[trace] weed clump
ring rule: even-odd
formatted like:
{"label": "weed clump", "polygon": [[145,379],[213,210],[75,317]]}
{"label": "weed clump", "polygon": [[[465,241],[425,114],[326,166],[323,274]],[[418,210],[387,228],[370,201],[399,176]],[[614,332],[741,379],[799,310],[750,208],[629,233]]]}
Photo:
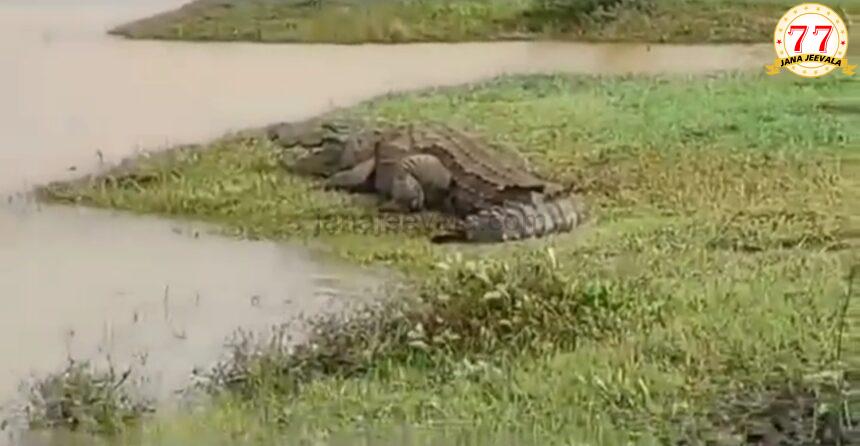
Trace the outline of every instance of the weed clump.
{"label": "weed clump", "polygon": [[152,401],[134,393],[129,383],[131,370],[119,373],[111,367],[108,371],[98,371],[89,363],[70,360],[64,369],[34,382],[28,390],[25,412],[30,429],[48,429],[63,428],[91,433],[112,434],[120,432],[154,409]]}
{"label": "weed clump", "polygon": [[[324,376],[347,378],[374,372],[385,364],[395,364],[431,370],[444,370],[465,360],[499,364],[522,357],[574,350],[580,340],[603,340],[645,333],[658,326],[665,317],[667,297],[640,279],[607,281],[577,277],[559,263],[553,249],[540,252],[530,252],[512,259],[464,260],[460,255],[435,265],[436,272],[418,287],[415,299],[397,299],[369,305],[361,312],[322,317],[309,321],[313,335],[305,342],[297,345],[276,341],[259,346],[245,340],[236,344],[231,358],[215,367],[209,377],[209,383],[247,395],[253,389],[275,385],[279,392],[295,390],[299,385]],[[275,339],[287,339],[282,332]]]}
{"label": "weed clump", "polygon": [[551,28],[558,32],[572,32],[573,28],[588,25],[594,26],[599,24],[616,20],[619,14],[625,11],[633,11],[646,16],[652,8],[650,2],[642,0],[540,0],[534,2],[531,8],[525,11],[523,15],[525,20],[530,23],[532,28],[538,30],[537,26],[544,28]]}

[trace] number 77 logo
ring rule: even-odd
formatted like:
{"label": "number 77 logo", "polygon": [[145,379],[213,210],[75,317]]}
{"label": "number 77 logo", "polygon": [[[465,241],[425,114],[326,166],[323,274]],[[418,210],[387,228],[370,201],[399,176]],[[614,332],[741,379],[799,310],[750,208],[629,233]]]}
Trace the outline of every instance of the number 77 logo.
{"label": "number 77 logo", "polygon": [[[789,36],[793,36],[797,32],[801,33],[795,42],[794,48],[794,52],[799,53],[802,51],[803,43],[808,31],[809,27],[802,25],[791,25],[788,34]],[[813,30],[812,36],[816,36],[820,34],[820,32],[826,31],[826,32],[820,42],[818,50],[821,53],[826,53],[827,43],[832,32],[833,28],[831,25],[816,25]]]}

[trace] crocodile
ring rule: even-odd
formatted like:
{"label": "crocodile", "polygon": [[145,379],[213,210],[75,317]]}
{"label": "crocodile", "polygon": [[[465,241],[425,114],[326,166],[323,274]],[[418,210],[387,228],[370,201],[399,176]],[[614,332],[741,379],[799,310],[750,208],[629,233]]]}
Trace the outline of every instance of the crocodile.
{"label": "crocodile", "polygon": [[506,155],[504,150],[492,150],[490,145],[475,134],[436,122],[400,126],[354,121],[311,120],[299,123],[275,125],[269,128],[269,138],[286,147],[301,148],[285,164],[294,172],[324,177],[327,187],[357,192],[372,192],[384,197],[383,211],[415,212],[427,209],[439,211],[459,217],[458,227],[452,232],[434,237],[434,241],[498,242],[536,237],[570,231],[586,218],[586,208],[582,199],[560,185],[539,178],[522,158]]}

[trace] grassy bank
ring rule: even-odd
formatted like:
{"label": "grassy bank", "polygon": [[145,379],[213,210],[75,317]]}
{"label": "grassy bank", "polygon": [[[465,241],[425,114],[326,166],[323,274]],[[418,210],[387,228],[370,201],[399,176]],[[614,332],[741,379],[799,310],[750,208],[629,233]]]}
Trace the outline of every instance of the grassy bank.
{"label": "grassy bank", "polygon": [[[778,17],[798,2],[790,0],[560,0],[447,0],[425,1],[387,0],[197,0],[179,9],[120,26],[112,33],[133,38],[160,39],[278,42],[359,43],[439,42],[520,39],[550,39],[600,41],[695,42],[769,42]],[[842,12],[846,9],[856,14],[858,0],[842,0],[828,3]]]}
{"label": "grassy bank", "polygon": [[[257,356],[242,348],[213,375],[219,403],[203,412],[149,425],[144,435],[147,444],[171,444],[184,435],[226,434],[236,443],[279,438],[289,431],[292,439],[372,426],[381,429],[402,425],[453,431],[465,426],[491,439],[514,436],[540,444],[563,444],[571,438],[597,438],[610,445],[614,436],[699,439],[751,435],[770,423],[750,425],[739,421],[783,392],[795,399],[816,386],[808,377],[833,368],[835,336],[847,265],[857,257],[857,229],[850,219],[859,171],[855,82],[836,75],[812,83],[786,76],[720,75],[706,78],[598,77],[535,76],[503,78],[479,85],[387,97],[339,112],[413,123],[429,117],[472,127],[520,152],[548,178],[575,184],[595,210],[593,223],[577,233],[544,240],[479,248],[440,247],[427,243],[428,227],[417,220],[380,224],[375,208],[358,196],[321,191],[316,183],[284,173],[276,146],[249,135],[142,160],[110,175],[44,188],[41,195],[50,200],[215,221],[237,236],[323,241],[339,255],[361,262],[388,265],[408,273],[415,290],[349,321],[324,321],[311,347],[292,352],[270,345]],[[810,425],[799,421],[795,427],[808,437]]]}

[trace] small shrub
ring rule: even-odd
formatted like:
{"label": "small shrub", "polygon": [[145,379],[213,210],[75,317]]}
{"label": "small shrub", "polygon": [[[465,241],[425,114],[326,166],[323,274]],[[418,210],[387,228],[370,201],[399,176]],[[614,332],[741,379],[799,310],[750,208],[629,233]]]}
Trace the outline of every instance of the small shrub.
{"label": "small shrub", "polygon": [[153,409],[152,401],[133,394],[129,388],[130,370],[119,374],[111,367],[107,372],[96,371],[89,363],[70,360],[68,364],[62,371],[48,376],[37,381],[29,387],[26,413],[29,424],[32,429],[64,428],[94,433],[118,433]]}
{"label": "small shrub", "polygon": [[650,7],[649,2],[642,0],[538,0],[531,9],[525,12],[525,17],[535,25],[545,28],[549,25],[551,29],[566,31],[573,25],[589,23],[610,21],[616,17],[618,11],[625,10],[636,10],[645,11]]}
{"label": "small shrub", "polygon": [[282,331],[262,348],[246,336],[236,344],[231,358],[217,366],[207,378],[214,388],[230,388],[246,394],[274,384],[278,393],[294,391],[300,384],[321,376],[349,377],[369,373],[388,363],[424,367],[437,367],[476,358],[495,363],[529,354],[539,354],[573,350],[581,339],[604,339],[645,332],[659,325],[666,315],[665,296],[652,291],[648,284],[635,279],[618,281],[583,280],[571,275],[560,266],[552,249],[541,253],[529,253],[511,260],[491,260],[469,261],[458,257],[437,266],[438,272],[419,286],[417,302],[401,299],[370,305],[360,312],[320,318],[309,322],[313,333],[307,342],[296,345]]}

